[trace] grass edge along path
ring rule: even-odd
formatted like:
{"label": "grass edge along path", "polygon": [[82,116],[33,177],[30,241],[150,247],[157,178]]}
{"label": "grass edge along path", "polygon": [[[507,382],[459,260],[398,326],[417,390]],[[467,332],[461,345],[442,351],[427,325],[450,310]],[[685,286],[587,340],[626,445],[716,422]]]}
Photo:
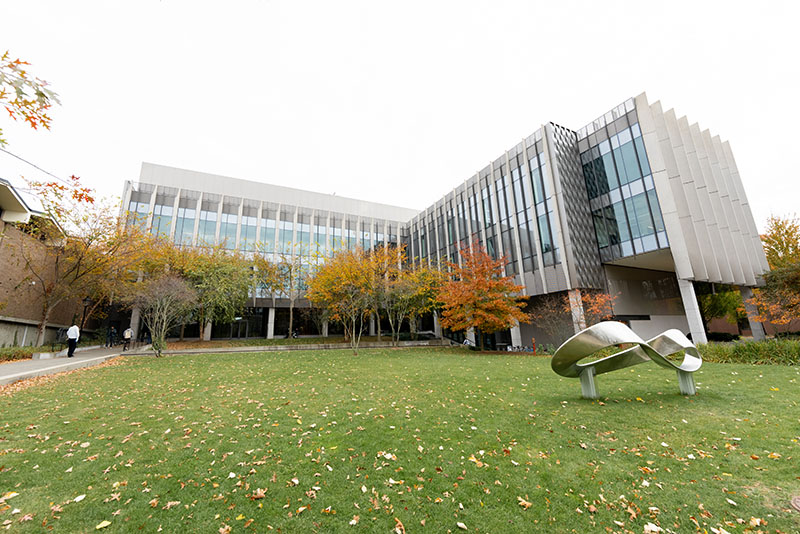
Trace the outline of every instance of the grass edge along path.
{"label": "grass edge along path", "polygon": [[476,532],[640,532],[657,527],[666,532],[796,532],[800,515],[789,510],[789,499],[800,491],[797,466],[799,432],[797,387],[800,371],[797,367],[706,363],[696,376],[700,395],[688,399],[678,394],[675,374],[647,364],[598,377],[602,401],[582,401],[578,381],[559,377],[549,369],[549,359],[520,354],[481,354],[461,349],[364,350],[355,358],[349,350],[124,358],[116,365],[73,373],[0,399],[0,524],[16,532],[43,531],[89,532],[99,526],[107,532],[151,531],[312,532],[389,532],[399,524],[412,532]]}

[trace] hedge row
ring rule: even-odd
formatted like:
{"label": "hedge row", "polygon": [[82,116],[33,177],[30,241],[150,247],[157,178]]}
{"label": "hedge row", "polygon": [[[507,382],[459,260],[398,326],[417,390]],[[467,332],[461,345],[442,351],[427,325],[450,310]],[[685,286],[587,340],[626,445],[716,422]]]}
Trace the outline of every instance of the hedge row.
{"label": "hedge row", "polygon": [[30,359],[34,351],[34,347],[10,347],[6,348],[0,348],[0,361],[9,361],[25,359]]}
{"label": "hedge row", "polygon": [[722,363],[770,364],[793,365],[800,365],[800,340],[794,339],[769,339],[764,341],[754,341],[727,343],[712,343],[701,345],[699,348],[704,361]]}

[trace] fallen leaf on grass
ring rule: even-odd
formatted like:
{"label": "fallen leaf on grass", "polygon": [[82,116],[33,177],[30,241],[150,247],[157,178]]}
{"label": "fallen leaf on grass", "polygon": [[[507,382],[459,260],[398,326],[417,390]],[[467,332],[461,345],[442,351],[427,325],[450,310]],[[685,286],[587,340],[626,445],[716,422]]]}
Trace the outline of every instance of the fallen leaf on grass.
{"label": "fallen leaf on grass", "polygon": [[517,499],[518,499],[518,503],[522,508],[526,510],[532,506],[532,503],[518,496]]}
{"label": "fallen leaf on grass", "polygon": [[464,530],[468,530],[467,526],[462,522],[457,522],[457,527],[460,529]]}
{"label": "fallen leaf on grass", "polygon": [[361,518],[357,515],[354,515],[352,519],[349,523],[352,527],[353,526],[357,525],[360,519]]}
{"label": "fallen leaf on grass", "polygon": [[96,525],[96,530],[99,530],[107,527],[111,525],[112,524],[111,521],[105,520]]}

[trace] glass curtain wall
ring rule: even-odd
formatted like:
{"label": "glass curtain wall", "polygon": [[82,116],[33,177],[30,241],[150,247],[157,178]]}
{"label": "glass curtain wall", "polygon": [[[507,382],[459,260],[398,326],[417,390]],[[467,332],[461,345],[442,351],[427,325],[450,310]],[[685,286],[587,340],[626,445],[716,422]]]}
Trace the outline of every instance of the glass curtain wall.
{"label": "glass curtain wall", "polygon": [[292,245],[294,237],[294,214],[291,212],[282,210],[280,214],[278,246],[278,252],[285,254],[291,254],[292,250]]}
{"label": "glass curtain wall", "polygon": [[532,183],[525,169],[524,158],[520,153],[509,158],[513,186],[516,204],[516,213],[518,233],[522,260],[522,271],[533,272],[536,267],[536,243],[534,224],[536,224],[534,206],[529,204],[533,198],[532,189]]}
{"label": "glass curtain wall", "polygon": [[648,159],[645,151],[640,128],[634,113],[629,113],[596,131],[589,138],[588,149],[581,152],[581,163],[589,197],[593,223],[602,260],[606,261],[668,247],[668,242]]}
{"label": "glass curtain wall", "polygon": [[343,248],[342,233],[342,227],[343,219],[340,214],[330,214],[330,226],[331,250],[334,252]]}
{"label": "glass curtain wall", "polygon": [[240,234],[239,244],[239,248],[244,251],[254,251],[256,248],[256,240],[258,225],[258,206],[245,204],[243,208],[242,214]]}
{"label": "glass curtain wall", "polygon": [[311,253],[311,215],[310,211],[300,210],[297,215],[296,242],[294,247],[295,253],[307,258]]}
{"label": "glass curtain wall", "polygon": [[371,234],[370,230],[371,224],[369,221],[362,220],[360,223],[360,245],[362,250],[366,251],[371,249]]}
{"label": "glass curtain wall", "polygon": [[507,168],[504,164],[495,168],[495,189],[497,197],[498,208],[498,212],[503,250],[507,259],[506,274],[517,274],[517,264],[516,247],[514,246],[512,233],[514,226],[512,215],[513,211],[510,203],[512,191],[511,190],[510,178],[507,172]]}
{"label": "glass curtain wall", "polygon": [[490,170],[487,170],[481,177],[479,184],[481,195],[481,204],[482,217],[484,221],[485,243],[486,252],[494,259],[498,258],[497,236],[495,230],[495,222],[497,219],[497,211],[493,199]]}
{"label": "glass curtain wall", "polygon": [[544,265],[549,266],[560,262],[559,248],[554,237],[554,229],[556,225],[556,214],[555,214],[552,188],[546,172],[546,163],[543,152],[539,151],[541,140],[533,147],[528,148],[528,162],[531,173],[531,182],[537,222],[540,240],[540,249]]}
{"label": "glass curtain wall", "polygon": [[150,192],[142,191],[132,191],[128,208],[128,224],[137,225],[144,230],[147,223],[151,194]]}
{"label": "glass curtain wall", "polygon": [[189,246],[192,244],[196,214],[197,199],[181,198],[179,201],[179,205],[177,214],[174,238],[174,242],[178,245],[185,246]]}
{"label": "glass curtain wall", "polygon": [[238,204],[224,202],[221,216],[220,233],[219,239],[223,247],[229,250],[236,250],[236,239],[238,220],[238,214],[239,208]]}
{"label": "glass curtain wall", "polygon": [[314,232],[312,249],[318,259],[324,258],[326,254],[327,218],[326,214],[317,213],[314,217],[314,225],[313,230]]}
{"label": "glass curtain wall", "polygon": [[199,220],[197,242],[198,246],[214,246],[216,243],[216,234],[218,214],[218,202],[211,200],[203,200],[201,204],[201,210],[199,216]]}
{"label": "glass curtain wall", "polygon": [[175,197],[161,194],[157,194],[155,204],[153,210],[153,217],[151,225],[151,234],[157,236],[165,237],[169,236],[172,220]]}
{"label": "glass curtain wall", "polygon": [[276,210],[272,208],[262,207],[260,227],[261,225],[258,247],[263,253],[273,253],[275,250],[275,244],[276,240],[275,236],[276,230]]}

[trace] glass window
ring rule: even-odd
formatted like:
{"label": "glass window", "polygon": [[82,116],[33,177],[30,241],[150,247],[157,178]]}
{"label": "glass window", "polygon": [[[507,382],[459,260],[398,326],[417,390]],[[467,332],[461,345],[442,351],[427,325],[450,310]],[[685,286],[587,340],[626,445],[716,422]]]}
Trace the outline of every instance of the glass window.
{"label": "glass window", "polygon": [[274,214],[265,209],[262,213],[260,236],[260,248],[262,248],[264,252],[274,252],[276,223],[274,218]]}
{"label": "glass window", "polygon": [[609,237],[605,225],[604,217],[602,208],[592,212],[592,217],[599,248],[606,248],[609,244]]}
{"label": "glass window", "polygon": [[168,236],[170,231],[170,226],[172,221],[174,197],[170,198],[162,195],[156,195],[156,202],[154,206],[152,223],[151,224],[151,235]]}
{"label": "glass window", "polygon": [[238,209],[234,206],[224,206],[221,218],[220,233],[220,241],[226,249],[232,250],[236,248],[236,235],[237,229]]}
{"label": "glass window", "polygon": [[643,175],[647,175],[651,174],[651,169],[650,169],[648,160],[644,146],[643,141],[641,137],[637,137],[634,141],[636,152],[638,156],[642,171]]}
{"label": "glass window", "polygon": [[203,200],[200,213],[198,231],[198,243],[207,246],[213,246],[216,242],[217,214],[217,203]]}
{"label": "glass window", "polygon": [[618,231],[620,242],[631,240],[630,232],[628,228],[626,215],[625,214],[625,210],[621,202],[617,202],[612,205],[614,219],[617,221]]}
{"label": "glass window", "polygon": [[617,175],[612,156],[610,152],[602,156],[602,172],[606,179],[607,185],[609,191],[615,189],[619,186],[617,179]]}
{"label": "glass window", "polygon": [[255,250],[256,246],[257,217],[253,214],[251,215],[244,215],[242,218],[240,236],[240,241],[239,245],[242,250],[249,251]]}
{"label": "glass window", "polygon": [[637,223],[640,232],[640,236],[647,236],[655,233],[653,222],[645,193],[641,193],[632,197],[633,204],[636,214]]}
{"label": "glass window", "polygon": [[194,230],[195,218],[196,218],[195,209],[184,207],[179,207],[176,220],[176,229],[174,237],[175,243],[181,245],[191,245]]}
{"label": "glass window", "polygon": [[278,251],[284,253],[292,253],[292,245],[294,229],[293,214],[288,212],[281,212],[279,226],[278,247]]}
{"label": "glass window", "polygon": [[[621,146],[618,150],[622,158],[625,170],[625,174],[627,177],[627,182],[631,182],[640,179],[642,176],[640,172],[633,142],[629,142]],[[622,174],[620,174],[620,178],[622,179]],[[619,165],[619,160],[616,161]],[[615,149],[615,156],[617,152]]]}
{"label": "glass window", "polygon": [[296,232],[296,241],[298,245],[296,248],[296,253],[307,257],[311,251],[311,234],[310,215],[298,214],[297,218],[298,220]]}
{"label": "glass window", "polygon": [[533,192],[534,202],[537,203],[544,201],[544,195],[542,181],[541,172],[538,166],[534,167],[533,164],[537,160],[533,159],[531,161],[531,180],[533,188]]}
{"label": "glass window", "polygon": [[654,220],[656,231],[661,232],[665,230],[662,215],[660,209],[660,207],[655,190],[648,190],[647,193],[650,205]]}

